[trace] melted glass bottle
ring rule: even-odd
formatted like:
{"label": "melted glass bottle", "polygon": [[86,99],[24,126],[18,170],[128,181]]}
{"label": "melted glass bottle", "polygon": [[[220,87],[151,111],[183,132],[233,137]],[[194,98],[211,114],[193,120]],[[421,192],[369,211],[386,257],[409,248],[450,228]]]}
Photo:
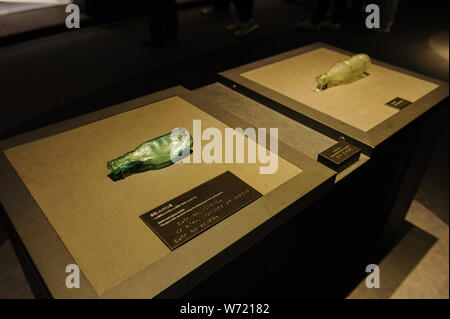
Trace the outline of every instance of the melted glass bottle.
{"label": "melted glass bottle", "polygon": [[326,73],[321,75],[316,78],[317,86],[317,90],[323,90],[329,87],[352,82],[364,76],[371,64],[371,60],[369,56],[365,54],[357,54],[349,59],[338,62]]}
{"label": "melted glass bottle", "polygon": [[193,140],[188,130],[183,128],[175,128],[172,132],[148,141],[140,145],[134,150],[127,153],[117,158],[107,162],[107,168],[111,170],[110,177],[114,180],[122,179],[131,174],[138,172],[163,168],[172,164],[184,157],[189,155],[193,144]]}

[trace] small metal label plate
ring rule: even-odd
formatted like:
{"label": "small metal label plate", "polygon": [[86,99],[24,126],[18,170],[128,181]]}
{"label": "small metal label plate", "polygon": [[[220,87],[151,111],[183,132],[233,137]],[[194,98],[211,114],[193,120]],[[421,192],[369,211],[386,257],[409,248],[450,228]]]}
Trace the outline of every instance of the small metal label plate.
{"label": "small metal label plate", "polygon": [[339,171],[358,160],[361,152],[361,149],[343,140],[336,144],[319,154],[318,161],[326,165],[335,170]]}
{"label": "small metal label plate", "polygon": [[165,244],[172,250],[183,244],[255,200],[262,196],[260,193],[228,171],[200,185],[154,209],[140,216],[140,217]]}
{"label": "small metal label plate", "polygon": [[398,97],[392,100],[385,104],[387,105],[395,108],[400,110],[411,104],[411,102],[402,98]]}

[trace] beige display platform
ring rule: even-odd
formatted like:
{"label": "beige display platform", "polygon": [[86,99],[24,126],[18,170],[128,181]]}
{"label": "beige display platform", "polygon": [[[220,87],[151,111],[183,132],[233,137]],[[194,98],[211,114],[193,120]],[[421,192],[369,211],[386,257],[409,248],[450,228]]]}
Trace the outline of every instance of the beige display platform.
{"label": "beige display platform", "polygon": [[414,102],[439,86],[435,84],[373,64],[368,71],[369,75],[351,83],[344,85],[332,87],[320,92],[315,90],[315,78],[319,75],[327,72],[335,63],[349,58],[349,56],[326,48],[319,48],[303,54],[290,58],[241,74],[244,77],[331,116],[341,121],[366,132],[398,112],[399,110],[385,104],[397,97]]}
{"label": "beige display platform", "polygon": [[[210,99],[214,100],[217,104],[228,112],[238,117],[256,127],[276,127],[280,128],[278,136],[279,140],[312,159],[317,161],[318,155],[338,142],[329,137],[287,117],[269,108],[265,107],[259,103],[219,83],[214,83],[195,90],[195,91]],[[354,163],[345,169],[338,172],[336,177],[335,182],[339,182],[352,173],[357,171],[369,161],[369,157],[361,153],[359,159]]]}
{"label": "beige display platform", "polygon": [[[341,134],[371,147],[375,146],[444,98],[448,95],[448,84],[374,60],[368,71],[369,75],[350,83],[328,88],[322,91],[315,90],[317,76],[327,72],[339,61],[345,60],[355,54],[321,43],[314,44],[229,70],[221,73],[225,83],[240,92],[254,97],[280,112],[302,122],[312,121],[311,126],[322,131],[333,130],[332,137],[337,137]],[[386,104],[398,97],[413,103],[400,110]],[[356,52],[370,54],[371,52]]]}
{"label": "beige display platform", "polygon": [[[22,217],[30,216],[30,224],[39,212],[49,221],[50,230],[41,218],[36,223],[37,230],[29,231],[33,224],[25,225],[12,214],[11,218],[43,277],[54,297],[152,297],[162,292],[253,230],[262,225],[305,194],[331,180],[335,174],[280,144],[277,173],[270,175],[259,174],[259,167],[268,165],[259,163],[229,164],[179,163],[163,169],[136,174],[114,183],[107,176],[106,162],[132,149],[145,141],[169,132],[176,127],[184,127],[193,132],[193,120],[201,120],[202,128],[215,127],[222,131],[231,124],[246,124],[220,111],[207,113],[204,100],[198,103],[186,89],[176,88],[129,103],[124,107],[117,106],[83,119],[50,127],[42,137],[40,133],[17,139],[23,141],[33,136],[33,141],[6,148],[4,153],[16,171],[3,175],[10,181],[15,180],[19,188],[22,183],[37,206],[27,213],[21,211]],[[172,252],[140,219],[140,215],[228,170],[265,195]],[[70,290],[65,287],[65,265],[72,257],[83,273],[82,290]],[[20,197],[20,191],[14,196],[7,188],[8,180],[2,180],[1,191],[3,205],[11,210],[26,209],[27,200]],[[3,143],[2,147],[16,144],[14,139]],[[55,233],[63,245],[49,238]],[[65,256],[59,260],[48,260],[48,256],[58,256]],[[246,138],[246,146],[255,142]],[[61,254],[66,248],[70,255]]]}

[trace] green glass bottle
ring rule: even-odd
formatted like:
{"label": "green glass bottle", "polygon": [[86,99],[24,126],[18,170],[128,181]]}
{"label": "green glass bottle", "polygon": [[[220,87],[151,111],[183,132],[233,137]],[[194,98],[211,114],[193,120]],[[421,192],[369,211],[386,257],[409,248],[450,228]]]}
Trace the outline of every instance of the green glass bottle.
{"label": "green glass bottle", "polygon": [[338,85],[352,82],[364,76],[371,64],[371,60],[369,56],[365,54],[358,54],[353,56],[349,59],[338,62],[326,73],[321,75],[316,78],[317,86],[317,90],[323,90],[330,87]]}
{"label": "green glass bottle", "polygon": [[175,128],[172,132],[148,141],[140,145],[135,149],[117,158],[107,162],[107,168],[111,170],[110,178],[116,180],[124,178],[134,173],[164,168],[176,162],[182,158],[189,155],[193,144],[193,140],[188,130],[183,128]]}

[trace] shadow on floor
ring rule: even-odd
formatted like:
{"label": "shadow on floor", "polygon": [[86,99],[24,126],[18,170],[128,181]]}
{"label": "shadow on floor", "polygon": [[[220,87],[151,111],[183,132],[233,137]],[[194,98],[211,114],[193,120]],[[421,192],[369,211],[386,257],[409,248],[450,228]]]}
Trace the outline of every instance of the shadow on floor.
{"label": "shadow on floor", "polygon": [[27,299],[34,298],[32,293],[29,287],[19,262],[14,252],[11,242],[8,240],[0,246],[0,299]]}
{"label": "shadow on floor", "polygon": [[402,283],[420,262],[431,248],[437,241],[435,237],[416,227],[412,227],[410,231],[379,265],[380,273],[380,289],[368,289],[364,281],[347,297],[350,299],[386,299],[390,298]]}

